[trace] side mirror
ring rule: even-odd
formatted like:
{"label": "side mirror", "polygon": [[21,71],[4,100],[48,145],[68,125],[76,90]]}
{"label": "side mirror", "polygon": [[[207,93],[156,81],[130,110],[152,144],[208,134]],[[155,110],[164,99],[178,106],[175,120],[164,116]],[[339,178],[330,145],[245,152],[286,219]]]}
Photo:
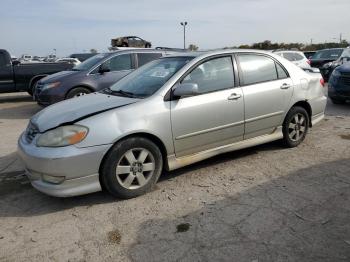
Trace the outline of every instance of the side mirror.
{"label": "side mirror", "polygon": [[174,92],[173,90],[173,95],[177,97],[180,97],[191,96],[199,94],[198,88],[198,84],[194,83],[181,83],[183,84],[178,84],[175,88]]}
{"label": "side mirror", "polygon": [[349,62],[350,61],[350,57],[344,57],[343,56],[342,61],[343,64]]}
{"label": "side mirror", "polygon": [[109,65],[106,63],[102,63],[104,64],[101,64],[98,71],[100,74],[105,74],[103,73],[109,72],[111,71]]}
{"label": "side mirror", "polygon": [[21,62],[18,60],[14,60],[13,62],[12,60],[12,65],[15,66],[20,64]]}

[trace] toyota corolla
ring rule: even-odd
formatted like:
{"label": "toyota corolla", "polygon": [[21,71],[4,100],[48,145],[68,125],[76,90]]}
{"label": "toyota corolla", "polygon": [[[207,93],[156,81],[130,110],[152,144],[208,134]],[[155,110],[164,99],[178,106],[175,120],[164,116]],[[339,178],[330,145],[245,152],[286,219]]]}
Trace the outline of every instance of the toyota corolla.
{"label": "toyota corolla", "polygon": [[95,93],[61,102],[44,109],[32,117],[26,130],[19,139],[18,152],[25,164],[27,174],[35,188],[50,195],[62,197],[79,195],[99,191],[103,188],[119,198],[130,198],[143,194],[152,189],[164,169],[171,170],[226,152],[248,147],[276,140],[282,140],[287,147],[296,147],[303,141],[310,127],[322,120],[326,104],[323,86],[323,79],[319,73],[308,73],[281,57],[274,54],[251,50],[221,50],[204,53],[189,53],[161,58],[139,68],[103,92]]}

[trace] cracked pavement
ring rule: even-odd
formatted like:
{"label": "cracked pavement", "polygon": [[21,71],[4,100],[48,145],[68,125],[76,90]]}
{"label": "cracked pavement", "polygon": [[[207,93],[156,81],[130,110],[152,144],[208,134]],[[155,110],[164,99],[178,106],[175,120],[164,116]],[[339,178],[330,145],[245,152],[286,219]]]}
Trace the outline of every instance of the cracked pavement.
{"label": "cracked pavement", "polygon": [[338,105],[328,104],[326,119],[311,130],[306,139],[298,148],[288,149],[282,147],[279,142],[275,142],[218,156],[175,171],[163,174],[154,191],[132,200],[118,200],[103,192],[78,197],[62,199],[47,196],[33,189],[23,173],[23,166],[16,156],[16,140],[25,127],[30,116],[41,109],[24,94],[0,95],[0,134],[2,142],[0,148],[0,261],[250,261],[350,261],[350,139],[350,105]]}

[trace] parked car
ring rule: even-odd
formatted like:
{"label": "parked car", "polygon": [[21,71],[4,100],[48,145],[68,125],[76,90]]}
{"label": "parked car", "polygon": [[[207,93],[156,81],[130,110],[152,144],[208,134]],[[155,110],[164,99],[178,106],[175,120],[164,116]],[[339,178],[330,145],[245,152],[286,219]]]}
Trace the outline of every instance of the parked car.
{"label": "parked car", "polygon": [[23,54],[19,60],[20,61],[24,63],[25,62],[31,62],[33,60],[33,56],[31,55]]}
{"label": "parked car", "polygon": [[81,62],[76,58],[60,58],[55,61],[57,62],[64,62],[73,64],[75,66],[80,64]]}
{"label": "parked car", "polygon": [[276,54],[281,56],[290,61],[296,65],[302,68],[310,68],[310,60],[308,60],[305,56],[303,52],[299,51],[289,51],[285,50],[287,51],[281,51],[273,52]]}
{"label": "parked car", "polygon": [[329,62],[323,65],[320,69],[321,72],[325,81],[328,81],[329,78],[335,68],[341,65],[350,61],[350,48],[345,48],[338,59],[332,62]]}
{"label": "parked car", "polygon": [[72,58],[76,58],[81,62],[83,62],[91,57],[96,55],[97,54],[99,53],[74,53],[76,54],[72,54],[68,57]]}
{"label": "parked car", "polygon": [[317,51],[310,60],[311,63],[310,64],[312,67],[321,68],[325,63],[332,62],[338,59],[342,53],[344,49],[342,48],[334,48],[330,49],[325,49]]}
{"label": "parked car", "polygon": [[305,56],[307,59],[311,59],[312,57],[316,52],[317,51],[305,51],[303,52]]}
{"label": "parked car", "polygon": [[111,46],[114,47],[130,47],[147,48],[151,48],[152,45],[151,42],[145,40],[139,37],[135,36],[125,36],[123,37],[119,37],[111,40]]}
{"label": "parked car", "polygon": [[326,102],[320,73],[307,73],[280,56],[261,51],[227,50],[221,50],[205,53],[184,53],[173,56],[167,56],[151,62],[128,75],[101,93],[95,93],[61,102],[46,108],[32,117],[26,130],[21,136],[18,143],[18,153],[25,163],[26,172],[35,188],[49,195],[64,197],[84,194],[98,191],[104,188],[117,197],[124,198],[136,197],[152,189],[164,169],[171,170],[226,152],[282,139],[287,147],[297,147],[304,139],[309,128],[323,119]]}
{"label": "parked car", "polygon": [[336,104],[340,104],[344,103],[348,100],[350,100],[350,62],[347,62],[340,66],[336,67],[331,75],[328,85],[328,95],[332,102]]}
{"label": "parked car", "polygon": [[92,92],[99,91],[110,86],[138,67],[143,65],[148,62],[158,58],[167,53],[165,51],[138,49],[131,50],[122,50],[110,53],[102,53],[94,56],[76,66],[71,71],[63,71],[41,79],[36,86],[35,90],[34,99],[41,105],[46,106],[67,99],[87,94]]}
{"label": "parked car", "polygon": [[73,65],[66,63],[21,63],[18,61],[11,61],[11,57],[7,51],[3,49],[0,49],[0,93],[11,92],[19,92],[26,91],[32,95],[35,84],[42,78],[48,75],[64,70],[71,69]]}

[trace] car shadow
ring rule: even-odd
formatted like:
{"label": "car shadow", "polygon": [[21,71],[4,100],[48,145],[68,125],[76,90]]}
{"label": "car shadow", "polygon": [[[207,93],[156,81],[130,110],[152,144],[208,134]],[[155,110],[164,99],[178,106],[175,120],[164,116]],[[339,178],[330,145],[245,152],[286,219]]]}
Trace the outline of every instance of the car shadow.
{"label": "car shadow", "polygon": [[342,104],[335,104],[329,99],[328,98],[325,114],[329,116],[350,116],[350,102],[349,102]]}
{"label": "car shadow", "polygon": [[[98,204],[104,204],[119,201],[123,201],[113,197],[109,194],[105,192],[99,192],[76,197],[64,198],[57,198],[46,195],[34,189],[25,175],[23,170],[21,171],[16,170],[11,172],[4,172],[0,173],[0,217],[25,217],[36,216],[65,210],[80,206],[90,206]],[[164,171],[157,185],[154,190],[161,188],[161,183],[171,179],[185,174],[198,169],[203,169],[212,165],[223,163],[255,154],[262,150],[283,150],[278,141],[270,143],[224,154],[190,165],[180,169],[169,172]]]}
{"label": "car shadow", "polygon": [[17,119],[27,119],[31,118],[31,117],[42,109],[43,108],[38,105],[33,103],[34,104],[27,104],[14,107],[4,108],[3,107],[0,111],[0,119],[6,119],[10,120]]}
{"label": "car shadow", "polygon": [[[221,200],[210,202],[202,202],[201,199],[207,199],[210,193],[205,190],[196,193],[197,199],[191,201],[199,201],[201,208],[189,213],[179,213],[176,217],[168,216],[164,219],[150,219],[141,224],[138,229],[136,238],[128,250],[128,255],[132,261],[167,261],[318,261],[350,261],[350,158],[328,162],[298,170],[287,175],[267,181],[231,195],[227,195]],[[172,203],[178,205],[175,197]],[[185,200],[182,205],[187,205]]]}
{"label": "car shadow", "polygon": [[0,96],[0,103],[20,102],[32,102],[33,100],[33,98],[29,95],[24,95],[14,94],[12,95],[5,95]]}

